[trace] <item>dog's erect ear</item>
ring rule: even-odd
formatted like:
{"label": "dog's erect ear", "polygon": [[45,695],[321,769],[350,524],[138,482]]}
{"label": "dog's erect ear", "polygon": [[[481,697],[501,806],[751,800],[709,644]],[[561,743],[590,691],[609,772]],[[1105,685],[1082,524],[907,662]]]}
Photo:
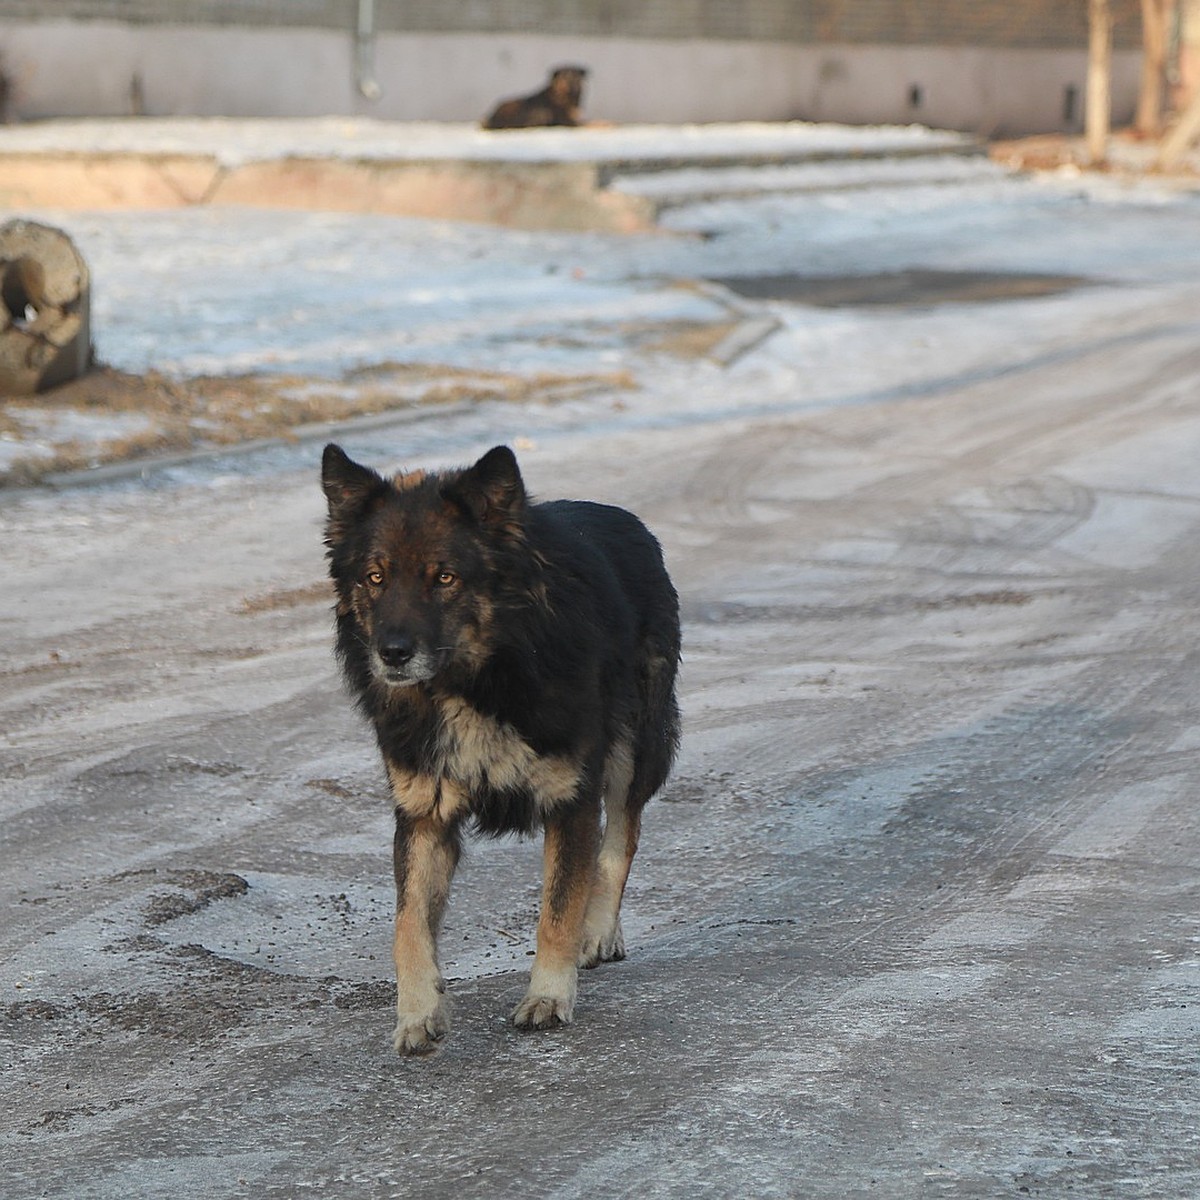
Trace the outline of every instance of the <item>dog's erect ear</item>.
{"label": "dog's erect ear", "polygon": [[496,446],[444,490],[446,498],[456,503],[477,521],[484,524],[503,525],[511,523],[518,518],[526,499],[525,489],[515,456],[507,446]]}
{"label": "dog's erect ear", "polygon": [[387,484],[378,473],[351,460],[339,446],[331,443],[325,447],[322,460],[322,485],[328,502],[330,517],[336,519],[362,509],[370,499],[386,490]]}

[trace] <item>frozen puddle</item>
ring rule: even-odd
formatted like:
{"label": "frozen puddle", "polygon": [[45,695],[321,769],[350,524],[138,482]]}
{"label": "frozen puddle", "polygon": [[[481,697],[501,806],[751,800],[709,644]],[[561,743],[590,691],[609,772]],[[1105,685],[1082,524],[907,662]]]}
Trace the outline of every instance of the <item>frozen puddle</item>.
{"label": "frozen puddle", "polygon": [[711,280],[748,299],[784,301],[826,308],[849,307],[912,307],[957,303],[974,303],[1031,298],[1060,294],[1083,286],[1091,281],[1081,276],[1058,274],[958,271],[913,268],[903,270],[851,276],[806,276],[797,274],[729,276]]}

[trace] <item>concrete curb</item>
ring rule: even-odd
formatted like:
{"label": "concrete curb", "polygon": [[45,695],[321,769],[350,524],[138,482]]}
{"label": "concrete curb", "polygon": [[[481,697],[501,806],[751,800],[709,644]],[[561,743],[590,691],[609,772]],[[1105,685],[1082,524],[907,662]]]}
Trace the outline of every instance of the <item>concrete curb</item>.
{"label": "concrete curb", "polygon": [[373,430],[423,422],[438,417],[456,415],[478,407],[475,403],[462,402],[414,409],[399,409],[331,422],[316,422],[295,427],[285,435],[256,439],[224,446],[214,446],[105,464],[96,467],[47,474],[37,484],[8,488],[0,486],[0,503],[22,495],[43,494],[47,491],[71,490],[148,478],[162,471],[230,458],[238,458],[261,452],[354,436]]}

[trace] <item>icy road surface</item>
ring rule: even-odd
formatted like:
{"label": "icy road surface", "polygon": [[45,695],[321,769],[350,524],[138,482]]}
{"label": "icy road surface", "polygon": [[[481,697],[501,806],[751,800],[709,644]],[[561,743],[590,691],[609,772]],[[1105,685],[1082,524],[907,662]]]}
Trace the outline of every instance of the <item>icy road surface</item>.
{"label": "icy road surface", "polygon": [[[672,225],[705,237],[566,237],[371,218],[209,212],[64,218],[94,267],[102,356],[121,368],[324,370],[406,356],[486,366],[635,365],[640,391],[552,407],[497,405],[349,439],[348,450],[383,466],[464,460],[499,439],[517,443],[533,490],[628,504],[659,532],[683,597],[685,745],[676,778],[648,813],[627,903],[628,960],[583,976],[576,1025],[554,1034],[520,1035],[506,1025],[533,944],[539,852],[533,843],[473,845],[458,876],[442,942],[457,1024],[437,1058],[409,1063],[391,1054],[389,815],[374,748],[339,687],[330,653],[314,446],[200,464],[116,487],[0,496],[0,740],[2,1192],[5,1197],[497,1197],[1191,1196],[1200,1192],[1200,819],[1196,804],[1200,701],[1200,207],[1193,198],[1012,180],[985,171],[975,180],[679,207]],[[699,311],[728,297],[677,281],[776,273],[869,275],[911,269],[1062,273],[1088,281],[1051,297],[926,307],[832,308],[742,300],[780,328],[731,364],[627,355],[613,335],[575,337],[623,312]]]}

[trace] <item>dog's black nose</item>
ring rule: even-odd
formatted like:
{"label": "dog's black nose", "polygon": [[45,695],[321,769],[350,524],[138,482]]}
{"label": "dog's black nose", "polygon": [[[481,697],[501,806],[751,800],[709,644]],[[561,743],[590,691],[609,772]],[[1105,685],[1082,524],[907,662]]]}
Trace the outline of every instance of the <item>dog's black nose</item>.
{"label": "dog's black nose", "polygon": [[408,664],[415,654],[416,647],[412,638],[400,633],[389,633],[380,638],[378,648],[379,656],[386,666],[394,668],[401,668]]}

